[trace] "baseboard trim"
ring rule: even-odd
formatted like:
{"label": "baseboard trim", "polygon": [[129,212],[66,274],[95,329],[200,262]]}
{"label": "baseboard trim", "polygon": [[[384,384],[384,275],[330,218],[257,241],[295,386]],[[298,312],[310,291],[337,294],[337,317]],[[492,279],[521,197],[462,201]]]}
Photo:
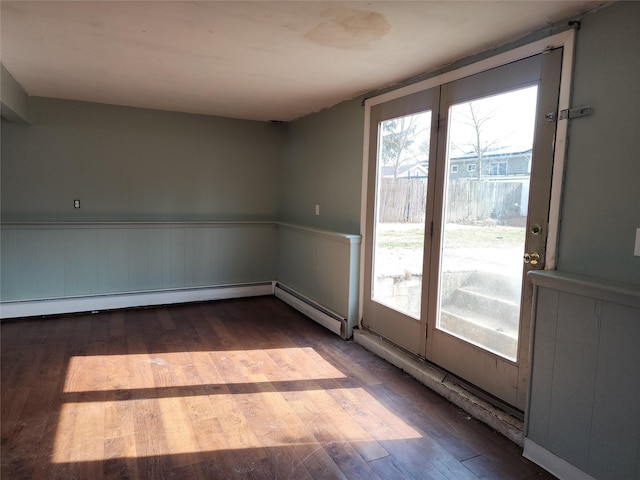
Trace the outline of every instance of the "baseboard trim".
{"label": "baseboard trim", "polygon": [[313,320],[339,336],[343,336],[346,324],[346,319],[340,319],[338,315],[331,312],[315,302],[292,289],[279,283],[275,285],[274,292],[275,296]]}
{"label": "baseboard trim", "polygon": [[274,283],[269,281],[264,283],[228,285],[170,290],[152,291],[61,298],[51,299],[0,303],[0,319],[6,319],[37,316],[44,316],[138,307],[205,301],[268,295],[274,295]]}
{"label": "baseboard trim", "polygon": [[594,478],[576,467],[537,444],[528,438],[525,438],[523,456],[545,469],[557,477],[562,480],[595,480]]}
{"label": "baseboard trim", "polygon": [[10,302],[0,302],[0,316],[1,320],[20,318],[50,316],[66,314],[174,304],[269,295],[273,295],[339,336],[343,336],[346,324],[346,320],[292,289],[274,282],[263,282],[265,283],[228,285],[168,290],[110,294]]}

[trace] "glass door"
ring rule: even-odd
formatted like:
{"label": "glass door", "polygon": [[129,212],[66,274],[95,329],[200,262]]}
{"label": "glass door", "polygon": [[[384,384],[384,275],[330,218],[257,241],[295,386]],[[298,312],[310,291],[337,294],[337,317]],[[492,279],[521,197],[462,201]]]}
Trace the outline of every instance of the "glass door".
{"label": "glass door", "polygon": [[436,124],[433,113],[434,91],[430,90],[372,108],[370,136],[370,163],[367,235],[365,270],[369,282],[365,286],[364,325],[413,353],[423,354],[426,342],[426,318],[422,310],[428,276],[422,274],[428,270],[428,257],[423,253],[430,247],[430,235],[426,235],[428,194],[433,177],[430,159],[432,152],[432,137]]}
{"label": "glass door", "polygon": [[532,287],[525,277],[528,270],[543,267],[546,240],[556,123],[548,114],[557,112],[562,49],[557,49],[371,107],[369,138],[369,167],[367,189],[367,227],[365,233],[365,278],[363,306],[363,325],[406,350],[432,361],[470,384],[519,409],[524,409],[528,385]]}
{"label": "glass door", "polygon": [[449,107],[449,126],[445,175],[443,216],[438,283],[440,287],[437,307],[436,328],[511,361],[517,358],[523,266],[528,208],[533,139],[538,87],[534,85],[525,88],[454,104]]}
{"label": "glass door", "polygon": [[[442,86],[440,116],[446,119],[438,140],[441,170],[436,222],[438,227],[431,254],[435,259],[431,273],[434,280],[426,356],[437,364],[513,406],[523,410],[528,376],[528,354],[532,287],[523,274],[531,268],[539,268],[543,266],[549,198],[555,124],[546,120],[545,113],[555,112],[557,107],[561,51],[540,55]],[[542,73],[553,66],[556,73],[555,81],[550,83]]]}

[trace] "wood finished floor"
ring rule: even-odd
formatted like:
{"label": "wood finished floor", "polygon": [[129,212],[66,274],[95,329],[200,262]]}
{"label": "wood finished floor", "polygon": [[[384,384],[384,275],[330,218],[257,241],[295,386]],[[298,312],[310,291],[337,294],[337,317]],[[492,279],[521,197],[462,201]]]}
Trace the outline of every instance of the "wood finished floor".
{"label": "wood finished floor", "polygon": [[343,341],[273,297],[247,299],[9,322],[1,326],[1,446],[3,479],[131,479],[135,478],[224,479],[548,479],[555,478],[521,456],[521,449],[403,373],[352,342]]}

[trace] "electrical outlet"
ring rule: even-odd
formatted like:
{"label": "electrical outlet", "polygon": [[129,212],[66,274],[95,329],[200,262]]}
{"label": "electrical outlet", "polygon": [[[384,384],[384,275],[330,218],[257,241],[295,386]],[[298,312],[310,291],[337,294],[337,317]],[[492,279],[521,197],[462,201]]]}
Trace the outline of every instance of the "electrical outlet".
{"label": "electrical outlet", "polygon": [[634,251],[634,255],[636,256],[640,256],[640,228],[637,228],[636,231],[635,246]]}
{"label": "electrical outlet", "polygon": [[319,205],[315,205],[315,215],[318,216],[320,215],[320,207]]}
{"label": "electrical outlet", "polygon": [[74,202],[74,208],[79,209],[80,207],[80,201],[79,199],[75,199]]}

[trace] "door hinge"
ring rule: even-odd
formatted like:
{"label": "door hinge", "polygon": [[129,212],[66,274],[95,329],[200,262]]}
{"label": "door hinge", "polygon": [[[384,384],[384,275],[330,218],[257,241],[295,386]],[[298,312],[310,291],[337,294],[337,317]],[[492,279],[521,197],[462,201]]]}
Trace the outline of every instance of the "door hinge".
{"label": "door hinge", "polygon": [[436,126],[436,132],[439,132],[440,128],[440,126],[441,118],[439,112],[437,115]]}
{"label": "door hinge", "polygon": [[571,109],[565,109],[560,111],[559,119],[561,120],[578,118],[591,115],[593,114],[593,107],[582,107]]}
{"label": "door hinge", "polygon": [[433,229],[434,225],[433,220],[430,224],[430,237],[434,236],[433,235]]}

